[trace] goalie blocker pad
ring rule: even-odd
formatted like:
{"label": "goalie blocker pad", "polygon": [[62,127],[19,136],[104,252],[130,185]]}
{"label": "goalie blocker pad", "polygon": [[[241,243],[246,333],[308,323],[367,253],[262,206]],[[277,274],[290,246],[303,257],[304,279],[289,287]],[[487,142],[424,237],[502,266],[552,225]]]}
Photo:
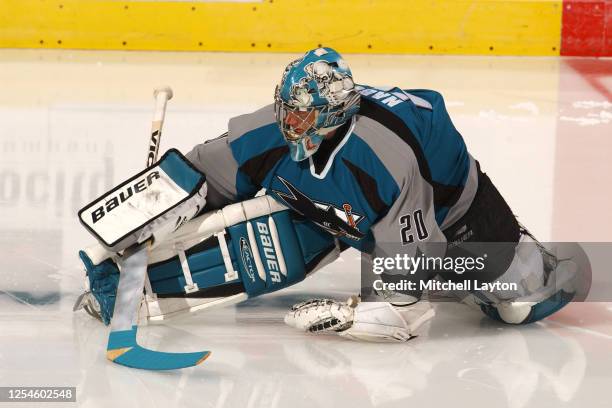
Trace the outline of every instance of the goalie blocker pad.
{"label": "goalie blocker pad", "polygon": [[[206,214],[191,221],[176,232],[174,236],[152,251],[148,271],[152,292],[160,298],[175,297],[213,298],[230,296],[243,293],[251,297],[275,291],[294,284],[304,279],[307,273],[313,271],[331,252],[338,252],[335,239],[328,233],[284,207],[269,196],[262,196],[247,201],[230,205],[220,210]],[[189,237],[199,236],[196,243]]]}
{"label": "goalie blocker pad", "polygon": [[142,243],[151,237],[153,233],[161,229],[176,228],[185,220],[184,216],[189,212],[196,213],[204,203],[206,194],[205,175],[200,172],[176,149],[170,149],[156,163],[125,181],[80,210],[78,214],[81,223],[100,243],[110,251],[117,252],[125,249],[136,243]]}

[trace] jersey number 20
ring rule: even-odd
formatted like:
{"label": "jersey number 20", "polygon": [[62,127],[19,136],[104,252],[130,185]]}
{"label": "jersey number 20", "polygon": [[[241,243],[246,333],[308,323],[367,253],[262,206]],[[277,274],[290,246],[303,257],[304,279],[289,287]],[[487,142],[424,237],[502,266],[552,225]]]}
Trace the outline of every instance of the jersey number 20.
{"label": "jersey number 20", "polygon": [[401,237],[402,245],[406,245],[414,242],[414,235],[411,231],[412,227],[412,221],[414,218],[414,223],[416,227],[416,231],[418,240],[422,240],[426,239],[429,235],[424,222],[423,218],[423,214],[421,209],[415,211],[413,215],[411,214],[407,214],[403,215],[399,218],[399,222],[402,227],[400,231]]}

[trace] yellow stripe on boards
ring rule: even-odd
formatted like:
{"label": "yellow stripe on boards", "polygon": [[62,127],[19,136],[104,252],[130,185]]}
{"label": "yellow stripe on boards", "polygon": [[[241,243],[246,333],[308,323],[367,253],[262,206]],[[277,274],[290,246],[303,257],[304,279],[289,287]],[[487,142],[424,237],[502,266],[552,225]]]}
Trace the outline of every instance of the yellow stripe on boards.
{"label": "yellow stripe on boards", "polygon": [[320,44],[335,47],[345,53],[387,53],[513,55],[559,55],[562,7],[562,0],[438,0],[393,0],[383,1],[361,0],[346,1],[336,0],[268,0],[256,2],[66,0],[0,0],[0,48],[60,48],[83,49],[267,52],[299,52],[315,47]]}

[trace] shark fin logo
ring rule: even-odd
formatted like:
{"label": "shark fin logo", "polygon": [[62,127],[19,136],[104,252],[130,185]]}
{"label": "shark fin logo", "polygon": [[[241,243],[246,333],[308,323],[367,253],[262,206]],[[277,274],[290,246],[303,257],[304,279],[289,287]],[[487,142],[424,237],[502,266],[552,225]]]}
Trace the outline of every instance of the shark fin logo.
{"label": "shark fin logo", "polygon": [[357,228],[357,224],[365,217],[352,211],[352,206],[347,203],[343,204],[343,209],[337,208],[331,204],[314,201],[309,198],[284,178],[276,176],[287,189],[289,193],[285,193],[277,190],[273,190],[284,202],[288,206],[304,216],[319,226],[336,236],[349,238],[355,240],[361,240],[365,235]]}

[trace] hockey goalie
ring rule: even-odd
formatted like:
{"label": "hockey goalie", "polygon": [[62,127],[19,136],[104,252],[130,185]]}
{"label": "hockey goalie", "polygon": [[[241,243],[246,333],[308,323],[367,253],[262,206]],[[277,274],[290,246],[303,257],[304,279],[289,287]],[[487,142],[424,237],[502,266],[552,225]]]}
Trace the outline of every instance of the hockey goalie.
{"label": "hockey goalie", "polygon": [[[551,251],[543,246],[521,225],[480,165],[468,152],[463,139],[451,121],[441,95],[433,91],[356,85],[346,61],[332,48],[317,48],[287,65],[271,105],[230,120],[227,133],[194,147],[186,156],[172,149],[151,168],[127,180],[99,203],[93,203],[80,213],[83,224],[103,244],[79,252],[87,272],[89,290],[77,304],[107,324],[112,320],[122,260],[121,250],[136,242],[149,241],[145,288],[140,310],[141,317],[159,321],[181,312],[200,310],[276,291],[301,281],[337,258],[342,250],[352,247],[360,251],[367,265],[381,258],[428,256],[458,258],[468,243],[502,243],[491,267],[477,277],[483,283],[513,283],[511,291],[470,289],[459,297],[495,320],[511,324],[529,324],[555,313],[578,295],[581,270],[581,249],[571,245]],[[311,299],[295,305],[285,316],[286,324],[309,333],[331,332],[355,340],[404,342],[414,337],[434,313],[424,290],[375,289],[362,282],[362,293],[346,299]],[[381,279],[388,284],[402,279],[455,281],[460,274],[422,269],[406,275],[387,271]]]}

